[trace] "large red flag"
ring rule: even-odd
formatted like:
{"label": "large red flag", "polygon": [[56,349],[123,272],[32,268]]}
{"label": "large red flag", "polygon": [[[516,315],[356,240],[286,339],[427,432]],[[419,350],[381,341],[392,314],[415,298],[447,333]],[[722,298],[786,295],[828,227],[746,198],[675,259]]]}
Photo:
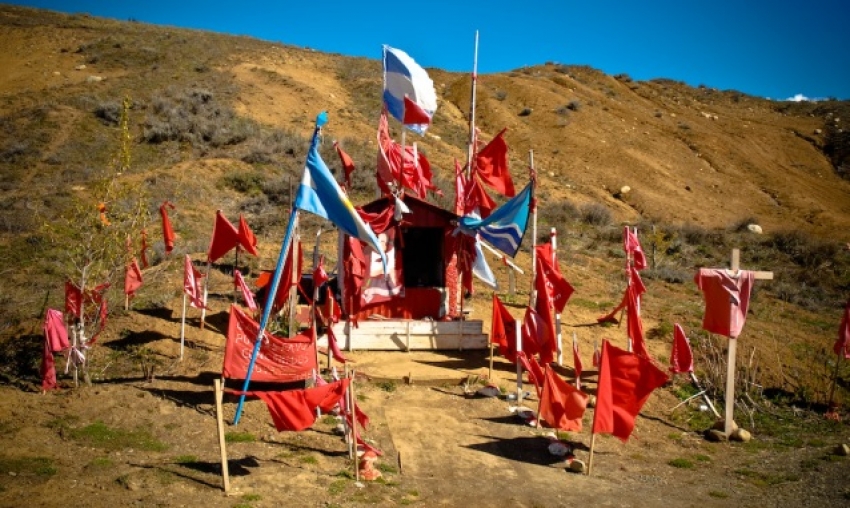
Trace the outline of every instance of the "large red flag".
{"label": "large red flag", "polygon": [[642,270],[648,267],[645,255],[637,236],[636,230],[631,230],[628,226],[624,226],[624,250],[626,254],[632,258],[635,269]]}
{"label": "large red flag", "polygon": [[834,345],[833,349],[836,355],[841,355],[843,350],[846,359],[850,359],[850,298],[846,305],[844,313],[840,322],[838,333],[838,338]]}
{"label": "large red flag", "polygon": [[544,421],[549,427],[562,430],[580,432],[582,428],[582,418],[586,409],[588,398],[587,394],[566,383],[552,368],[545,368],[544,380],[539,405],[539,419]]}
{"label": "large red flag", "polygon": [[[315,344],[312,339],[312,328],[287,339],[279,338],[266,331],[255,361],[251,380],[259,382],[285,382],[308,379],[316,368],[316,353]],[[250,361],[259,329],[259,325],[237,306],[233,304],[231,307],[222,373],[223,378],[242,380],[246,378]]]}
{"label": "large red flag", "polygon": [[493,296],[491,334],[490,342],[499,346],[499,353],[513,363],[516,363],[516,320],[504,305],[494,293]]}
{"label": "large red flag", "polygon": [[255,256],[258,256],[257,245],[257,239],[244,218],[244,216],[240,213],[238,232],[238,243],[249,253]]}
{"label": "large red flag", "polygon": [[557,262],[554,258],[551,243],[545,243],[535,247],[536,251],[536,258],[540,260],[540,264],[538,268],[537,276],[542,276],[544,282],[551,299],[554,308],[557,313],[561,313],[565,307],[574,290],[570,283],[563,277]]}
{"label": "large red flag", "polygon": [[338,404],[345,394],[351,379],[346,378],[323,386],[298,390],[270,392],[253,391],[244,393],[258,397],[266,403],[276,428],[279,431],[300,431],[311,427],[316,419],[316,409],[320,408],[323,412],[329,412]]}
{"label": "large red flag", "polygon": [[252,293],[245,282],[244,278],[239,270],[235,270],[234,273],[235,283],[241,291],[246,306],[250,311],[255,312],[259,309],[258,308]]}
{"label": "large red flag", "polygon": [[611,345],[605,339],[603,342],[598,381],[597,396],[592,433],[609,433],[626,442],[634,429],[636,417],[648,398],[655,389],[665,384],[669,379],[667,375],[653,364],[650,360]]}
{"label": "large red flag", "polygon": [[183,288],[184,292],[189,298],[189,303],[191,307],[202,309],[204,308],[202,279],[204,275],[194,267],[190,255],[186,253],[184,263],[184,284]]}
{"label": "large red flag", "polygon": [[236,228],[223,214],[219,209],[216,214],[210,245],[208,251],[208,262],[214,262],[223,256],[233,248],[237,246],[239,242],[239,234]]}
{"label": "large red flag", "polygon": [[674,336],[670,359],[670,371],[675,374],[693,372],[693,359],[690,344],[684,331],[680,324],[676,323],[674,326]]}
{"label": "large red flag", "polygon": [[504,135],[507,129],[505,127],[501,132],[476,154],[476,172],[483,182],[504,196],[511,197],[515,196],[515,191],[508,167],[508,156],[507,158],[508,146],[504,139]]}
{"label": "large red flag", "polygon": [[353,161],[349,155],[344,151],[337,141],[334,141],[333,146],[335,147],[338,154],[339,155],[344,172],[344,178],[346,187],[350,190],[352,186],[351,180],[351,176],[355,169],[355,165]]}
{"label": "large red flag", "polygon": [[168,208],[175,209],[174,205],[168,201],[165,201],[160,207],[159,209],[162,221],[162,229],[166,255],[172,252],[174,245],[175,236],[168,214]]}
{"label": "large red flag", "polygon": [[124,294],[131,298],[135,296],[135,292],[141,287],[143,282],[141,270],[135,257],[134,257],[131,262],[127,265],[125,275]]}

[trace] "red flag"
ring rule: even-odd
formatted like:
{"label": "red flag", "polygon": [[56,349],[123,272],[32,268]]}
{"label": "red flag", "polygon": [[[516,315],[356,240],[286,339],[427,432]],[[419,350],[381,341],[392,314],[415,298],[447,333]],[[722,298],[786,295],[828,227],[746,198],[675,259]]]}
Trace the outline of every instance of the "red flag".
{"label": "red flag", "polygon": [[142,263],[142,269],[147,268],[149,265],[146,254],[146,251],[148,248],[146,236],[146,232],[143,228],[141,231],[141,241],[140,256]]}
{"label": "red flag", "polygon": [[627,314],[627,330],[628,336],[631,340],[633,351],[640,356],[648,359],[652,359],[647,349],[644,336],[642,320],[639,313],[639,303],[635,291],[627,291],[628,303]]}
{"label": "red flag", "polygon": [[249,253],[255,256],[258,256],[257,245],[257,239],[244,218],[240,213],[238,233],[238,243]]}
{"label": "red flag", "polygon": [[850,358],[850,300],[848,300],[840,324],[838,332],[838,338],[834,345],[833,350],[836,355],[840,355],[843,349],[846,360]]}
{"label": "red flag", "polygon": [[682,373],[693,372],[693,360],[691,348],[689,342],[683,329],[677,322],[674,326],[674,337],[670,360],[670,371],[675,374]]}
{"label": "red flag", "polygon": [[297,390],[270,392],[255,391],[246,393],[258,397],[266,403],[275,425],[277,431],[300,431],[311,427],[316,419],[316,409],[320,408],[323,412],[328,412],[336,406],[343,397],[351,380],[347,379],[330,383],[324,386]]}
{"label": "red flag", "polygon": [[97,319],[97,331],[93,334],[91,338],[87,343],[87,347],[90,347],[95,344],[100,334],[104,329],[106,325],[107,321],[108,313],[108,303],[106,298],[104,298],[100,301]]}
{"label": "red flag", "polygon": [[313,272],[313,277],[312,279],[314,290],[319,288],[326,283],[329,279],[328,275],[324,268],[324,255],[320,255],[318,263]]}
{"label": "red flag", "polygon": [[64,351],[70,347],[66,329],[63,320],[62,312],[52,309],[47,309],[43,325],[43,329],[45,340],[41,367],[40,371],[42,378],[42,390],[46,391],[58,388],[57,387],[55,364],[53,353]]}
{"label": "red flag", "polygon": [[543,369],[541,367],[533,357],[528,355],[523,351],[519,351],[517,354],[517,358],[524,369],[528,373],[529,381],[534,385],[539,398],[542,392],[542,386],[544,379]]}
{"label": "red flag", "polygon": [[516,363],[516,328],[517,324],[515,319],[494,292],[493,296],[492,311],[491,338],[490,342],[499,346],[499,354],[503,356],[513,363]]}
{"label": "red flag", "polygon": [[635,269],[640,270],[647,268],[647,263],[645,255],[638,239],[636,229],[633,231],[628,226],[624,226],[624,251],[633,261]]}
{"label": "red flag", "polygon": [[565,307],[574,290],[570,283],[563,277],[557,262],[554,258],[551,243],[545,243],[535,247],[536,251],[536,258],[540,260],[540,264],[538,268],[537,276],[542,278],[555,310],[557,313],[561,313]]}
{"label": "red flag", "polygon": [[537,313],[540,317],[543,325],[539,331],[542,334],[537,338],[540,345],[539,355],[541,363],[548,364],[554,360],[558,347],[557,341],[558,339],[554,324],[554,305],[552,299],[552,294],[549,290],[545,273],[546,273],[545,262],[539,254],[536,258],[536,264],[537,268],[535,280],[535,287],[537,294],[535,309]]}
{"label": "red flag", "polygon": [[507,129],[505,127],[501,132],[476,154],[476,172],[483,182],[504,196],[511,197],[515,196],[515,191],[508,167],[508,156],[507,158],[508,147],[503,137]]}
{"label": "red flag", "polygon": [[422,124],[430,125],[431,121],[431,117],[414,101],[410,99],[405,94],[404,101],[404,105],[403,124],[407,125]]}
{"label": "red flag", "polygon": [[338,362],[345,364],[348,360],[344,356],[339,348],[336,337],[331,324],[328,324],[327,329],[326,327],[329,348],[334,359]]}
{"label": "red flag", "polygon": [[579,352],[578,343],[574,337],[573,344],[574,370],[576,381],[576,385],[580,390],[581,386],[580,380],[583,369],[581,358]]}
{"label": "red flag", "polygon": [[143,281],[141,271],[135,256],[127,266],[125,276],[124,293],[131,298],[135,296],[135,292],[142,286]]}
{"label": "red flag", "polygon": [[580,432],[582,428],[582,418],[587,407],[588,395],[568,384],[551,368],[546,368],[544,375],[544,380],[539,405],[539,418],[544,421],[549,427],[562,430]]}
{"label": "red flag", "polygon": [[241,290],[244,301],[249,310],[253,312],[256,312],[258,308],[252,293],[248,287],[240,271],[235,269],[234,273],[235,283],[239,288]]}
{"label": "red flag", "polygon": [[203,292],[202,279],[204,275],[194,267],[190,255],[186,253],[184,263],[184,284],[183,288],[184,292],[189,298],[189,303],[192,307],[201,309],[206,307],[203,298]]}
{"label": "red flag", "polygon": [[[285,339],[277,337],[266,331],[254,364],[251,380],[259,382],[287,382],[311,378],[316,367],[316,350],[311,328],[293,337]],[[231,306],[222,373],[223,377],[229,379],[245,379],[259,329],[259,325],[237,306]]]}
{"label": "red flag", "polygon": [[544,323],[540,315],[532,307],[526,307],[526,310],[521,329],[522,351],[530,357],[540,352],[541,346],[541,342],[545,333],[544,327]]}
{"label": "red flag", "polygon": [[466,186],[464,172],[456,158],[454,159],[455,168],[455,215],[463,215],[465,211],[465,188]]}
{"label": "red flag", "polygon": [[352,185],[351,180],[351,174],[355,171],[355,166],[353,161],[349,155],[344,151],[337,141],[334,141],[333,145],[336,149],[341,161],[343,167],[344,173],[345,184],[348,189],[351,189]]}
{"label": "red flag", "polygon": [[626,442],[634,429],[636,418],[644,404],[653,391],[667,382],[669,377],[649,360],[611,345],[608,341],[603,341],[597,392],[597,398],[592,433],[609,433]]}
{"label": "red flag", "polygon": [[80,318],[82,299],[82,291],[70,281],[66,281],[65,286],[65,313],[76,318]]}
{"label": "red flag", "polygon": [[239,244],[239,233],[232,223],[226,219],[219,209],[216,214],[210,245],[208,251],[208,262],[213,263]]}
{"label": "red flag", "polygon": [[466,193],[464,199],[465,213],[472,213],[477,207],[479,215],[483,218],[487,218],[497,207],[497,203],[487,193],[477,178],[473,175],[471,178],[465,181]]}
{"label": "red flag", "polygon": [[162,221],[162,229],[164,241],[166,255],[170,254],[173,249],[175,236],[168,214],[167,208],[175,209],[174,205],[168,201],[166,201],[159,207]]}
{"label": "red flag", "polygon": [[612,322],[617,323],[618,321],[615,316],[621,309],[626,308],[629,304],[630,299],[634,300],[639,312],[639,308],[640,296],[646,292],[646,288],[635,266],[631,266],[627,268],[629,277],[629,281],[623,297],[619,305],[607,315],[597,318],[597,321],[601,323],[606,322]]}
{"label": "red flag", "polygon": [[[301,242],[292,242],[287,255],[285,261],[278,288],[275,297],[272,309],[277,310],[282,309],[288,298],[289,290],[293,285],[292,279],[293,275],[293,251],[297,251],[296,258],[296,265],[295,272],[296,278],[295,285],[299,283],[303,265],[303,255]],[[262,271],[256,281],[255,284],[258,289],[263,290],[262,295],[268,303],[268,291],[273,275],[273,271]]]}

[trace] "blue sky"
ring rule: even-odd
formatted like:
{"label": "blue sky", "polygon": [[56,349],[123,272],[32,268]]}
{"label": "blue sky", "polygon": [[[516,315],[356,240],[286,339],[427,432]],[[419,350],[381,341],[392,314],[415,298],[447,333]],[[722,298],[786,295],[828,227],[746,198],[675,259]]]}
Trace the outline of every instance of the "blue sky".
{"label": "blue sky", "polygon": [[807,2],[783,0],[645,1],[491,1],[436,0],[418,3],[378,1],[289,1],[152,0],[131,2],[124,0],[26,0],[12,3],[71,13],[85,12],[97,16],[236,34],[341,54],[380,58],[382,43],[402,49],[423,66],[463,72],[472,71],[475,30],[479,31],[478,69],[481,74],[504,71],[547,62],[589,65],[610,74],[625,73],[636,79],[666,78],[777,99],[786,99],[799,94],[808,98],[850,98],[850,0],[815,0]]}

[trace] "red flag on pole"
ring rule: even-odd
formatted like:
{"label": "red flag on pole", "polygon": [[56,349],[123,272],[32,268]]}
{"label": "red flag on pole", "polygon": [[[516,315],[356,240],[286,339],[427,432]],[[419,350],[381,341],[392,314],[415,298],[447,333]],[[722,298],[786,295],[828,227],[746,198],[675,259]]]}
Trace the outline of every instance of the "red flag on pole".
{"label": "red flag on pole", "polygon": [[324,268],[324,255],[321,255],[318,262],[316,267],[313,272],[312,280],[314,289],[318,289],[328,281],[329,277],[327,273]]}
{"label": "red flag on pole", "polygon": [[236,228],[223,214],[219,209],[216,214],[210,245],[208,251],[208,262],[214,262],[223,256],[239,243],[239,234]]}
{"label": "red flag on pole", "polygon": [[539,331],[541,334],[538,338],[540,345],[539,355],[542,364],[548,364],[554,361],[558,349],[557,340],[557,334],[554,324],[554,305],[552,299],[552,294],[549,289],[548,281],[545,274],[546,270],[544,267],[545,262],[539,254],[536,258],[535,288],[537,292],[537,296],[535,304],[535,309],[541,320],[542,326]]}
{"label": "red flag on pole", "polygon": [[638,239],[636,230],[631,230],[628,226],[624,226],[624,250],[626,254],[632,258],[635,269],[642,270],[648,267],[645,255]]}
{"label": "red flag on pole", "polygon": [[256,312],[258,308],[252,293],[248,287],[240,271],[237,268],[234,272],[235,283],[241,291],[245,304],[251,312]]}
{"label": "red flag on pole", "polygon": [[680,324],[676,323],[674,326],[674,336],[670,360],[670,371],[675,374],[693,372],[693,359],[690,344],[684,331]]}
{"label": "red flag on pole", "polygon": [[508,146],[504,139],[504,135],[507,129],[505,128],[476,154],[476,172],[483,182],[504,196],[511,197],[515,196],[515,191],[508,167]]}
{"label": "red flag on pole", "polygon": [[43,330],[45,339],[42,362],[40,371],[42,378],[42,390],[46,391],[58,388],[57,387],[55,364],[53,353],[64,351],[70,347],[66,329],[63,320],[62,312],[52,309],[47,309],[43,326]]}
{"label": "red flag on pole", "polygon": [[124,294],[131,298],[135,296],[135,292],[142,286],[143,281],[141,271],[135,256],[131,262],[127,265],[125,275]]}
{"label": "red flag on pole", "polygon": [[184,264],[184,292],[189,298],[189,303],[192,307],[201,309],[205,307],[203,299],[203,290],[202,279],[204,275],[194,267],[190,255],[186,253]]}
{"label": "red flag on pole", "polygon": [[465,211],[465,193],[466,183],[464,173],[456,157],[454,161],[455,167],[455,215],[463,215]]}
{"label": "red flag on pole", "polygon": [[[292,254],[295,249],[296,254],[296,284],[298,283],[303,266],[303,255],[301,242],[292,242],[288,253],[286,257],[282,273],[272,309],[277,310],[282,309],[288,297],[289,290],[292,286],[293,257]],[[260,291],[264,289],[262,303],[266,302],[268,297],[268,291],[273,275],[273,271],[262,271],[254,284]],[[356,239],[351,239],[355,242],[360,242]]]}
{"label": "red flag on pole", "polygon": [[66,281],[65,286],[65,313],[75,317],[76,318],[80,318],[82,302],[82,291],[70,281]]}
{"label": "red flag on pole", "polygon": [[850,300],[848,300],[840,324],[838,332],[838,338],[833,347],[833,350],[836,355],[842,355],[842,350],[846,360],[850,358]]}
{"label": "red flag on pole", "polygon": [[649,360],[611,345],[608,341],[603,341],[598,382],[597,397],[592,433],[609,433],[626,443],[634,428],[636,418],[646,401],[653,391],[667,382],[669,377]]}
{"label": "red flag on pole", "polygon": [[499,346],[499,354],[503,356],[513,363],[516,363],[516,328],[517,324],[515,319],[494,292],[492,307],[492,318],[490,342]]}
{"label": "red flag on pole", "polygon": [[[565,307],[574,290],[570,283],[564,278],[560,270],[558,263],[552,261],[553,257],[552,246],[550,242],[536,246],[536,259],[540,260],[538,267],[537,277],[542,277],[542,281],[545,285],[547,292],[550,296],[553,306],[557,313],[561,313]],[[539,293],[541,288],[537,288]]]}
{"label": "red flag on pole", "polygon": [[244,218],[244,216],[240,213],[238,232],[238,243],[249,253],[255,256],[258,256],[257,245],[257,239]]}
{"label": "red flag on pole", "polygon": [[580,432],[582,428],[582,418],[586,409],[588,399],[587,395],[564,381],[552,368],[545,368],[544,379],[539,405],[539,419],[545,421],[549,427],[562,430]]}
{"label": "red flag on pole", "polygon": [[344,172],[344,178],[346,187],[350,190],[352,186],[351,180],[351,176],[355,169],[355,165],[353,161],[349,155],[344,151],[337,141],[334,141],[333,146],[335,147],[338,154],[339,155]]}
{"label": "red flag on pole", "polygon": [[246,394],[257,396],[265,402],[269,410],[277,431],[297,431],[304,430],[312,426],[316,419],[316,409],[320,408],[323,412],[328,412],[336,406],[346,393],[350,380],[346,378],[340,381],[329,383],[325,386],[296,390],[273,392],[245,392]]}
{"label": "red flag on pole", "polygon": [[168,201],[165,201],[160,207],[159,209],[162,221],[162,229],[166,255],[170,254],[173,249],[175,236],[168,214],[168,208],[175,209],[174,205]]}

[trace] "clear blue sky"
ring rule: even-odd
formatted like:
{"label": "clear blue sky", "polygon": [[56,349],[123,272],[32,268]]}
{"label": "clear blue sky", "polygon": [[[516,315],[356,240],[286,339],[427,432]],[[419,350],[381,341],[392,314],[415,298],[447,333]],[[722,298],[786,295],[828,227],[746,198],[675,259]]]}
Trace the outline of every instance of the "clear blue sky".
{"label": "clear blue sky", "polygon": [[164,0],[24,0],[11,3],[68,12],[243,35],[335,53],[380,58],[382,43],[407,51],[420,65],[455,71],[472,71],[474,32],[479,30],[479,74],[499,72],[547,62],[589,65],[610,74],[627,73],[639,81],[660,77],[782,100],[800,94],[806,97],[850,99],[850,0],[814,0],[806,2],[783,0],[649,0],[644,2],[600,0],[491,1],[437,0],[420,2],[256,0],[230,1]]}

